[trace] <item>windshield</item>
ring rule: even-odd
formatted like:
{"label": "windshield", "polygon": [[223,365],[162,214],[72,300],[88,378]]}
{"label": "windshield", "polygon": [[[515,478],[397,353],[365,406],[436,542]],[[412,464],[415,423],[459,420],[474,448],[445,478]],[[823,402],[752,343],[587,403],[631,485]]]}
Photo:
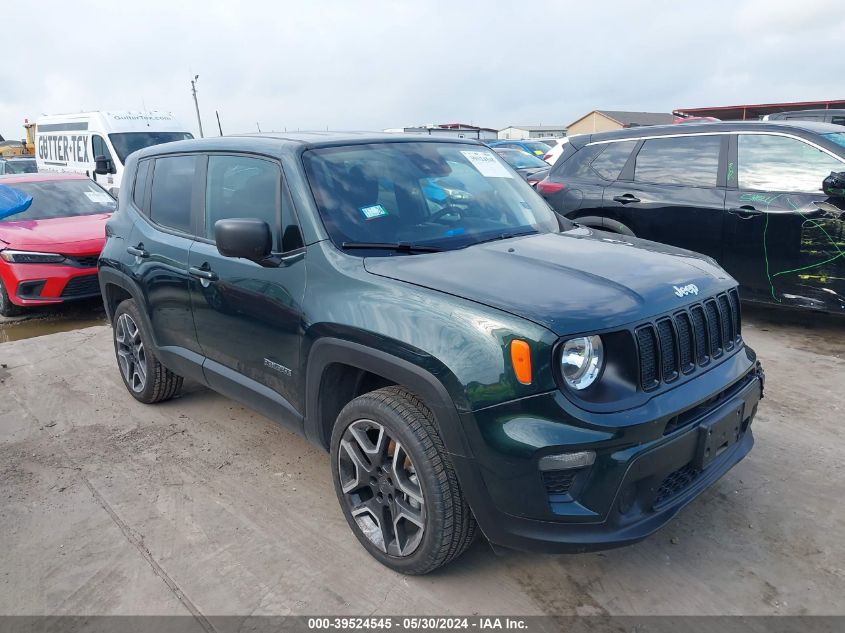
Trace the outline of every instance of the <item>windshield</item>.
{"label": "windshield", "polygon": [[5,174],[12,174],[35,173],[37,172],[36,161],[33,159],[17,159],[13,160],[5,161]]}
{"label": "windshield", "polygon": [[845,147],[845,132],[836,132],[834,133],[828,133],[822,134],[823,137],[841,146]]}
{"label": "windshield", "polygon": [[461,248],[478,242],[515,234],[558,231],[560,226],[555,214],[530,186],[486,147],[459,143],[419,142],[393,142],[309,150],[303,154],[304,166],[318,209],[332,241],[341,248],[346,243],[408,243],[445,249]]}
{"label": "windshield", "polygon": [[550,167],[545,161],[538,157],[532,155],[520,150],[497,150],[497,153],[510,165],[517,169],[535,168],[540,169]]}
{"label": "windshield", "polygon": [[541,157],[546,154],[551,147],[551,145],[545,142],[539,141],[533,141],[531,142],[526,142],[522,143],[522,144],[528,152]]}
{"label": "windshield", "polygon": [[10,183],[4,186],[32,197],[32,203],[27,210],[1,219],[0,222],[13,222],[25,220],[36,220],[114,212],[117,203],[109,194],[93,181],[85,180],[56,180],[18,183]]}
{"label": "windshield", "polygon": [[127,156],[133,152],[151,146],[176,141],[192,139],[193,135],[186,132],[135,132],[133,133],[120,133],[110,134],[109,137],[121,163],[125,163]]}

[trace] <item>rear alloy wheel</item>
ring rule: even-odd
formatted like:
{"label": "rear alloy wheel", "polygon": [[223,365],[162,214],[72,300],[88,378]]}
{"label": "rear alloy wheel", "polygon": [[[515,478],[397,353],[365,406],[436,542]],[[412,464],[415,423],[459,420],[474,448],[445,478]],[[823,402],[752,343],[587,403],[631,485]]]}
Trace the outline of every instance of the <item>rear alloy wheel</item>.
{"label": "rear alloy wheel", "polygon": [[0,279],[0,315],[8,317],[17,316],[23,313],[23,308],[12,303],[2,279]]}
{"label": "rear alloy wheel", "polygon": [[139,401],[150,404],[170,399],[179,392],[183,383],[183,378],[172,372],[160,363],[149,343],[149,337],[145,331],[139,311],[134,300],[126,300],[119,304],[113,316],[113,334],[116,357],[121,376],[129,392]]}
{"label": "rear alloy wheel", "polygon": [[336,492],[346,519],[358,539],[371,555],[388,567],[405,574],[425,574],[448,563],[466,550],[475,536],[476,524],[458,483],[456,474],[438,432],[432,413],[416,395],[402,387],[390,386],[362,395],[346,405],[339,415],[331,437],[332,471]]}
{"label": "rear alloy wheel", "polygon": [[123,313],[118,318],[115,325],[114,332],[118,364],[126,384],[133,392],[138,393],[142,392],[146,386],[147,366],[146,354],[138,326],[128,313]]}

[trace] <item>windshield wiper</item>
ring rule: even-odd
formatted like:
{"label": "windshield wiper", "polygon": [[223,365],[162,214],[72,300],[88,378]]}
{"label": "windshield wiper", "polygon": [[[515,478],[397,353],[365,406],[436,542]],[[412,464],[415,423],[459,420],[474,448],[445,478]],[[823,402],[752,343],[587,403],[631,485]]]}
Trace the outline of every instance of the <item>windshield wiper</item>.
{"label": "windshield wiper", "polygon": [[352,249],[393,250],[399,252],[419,252],[423,253],[436,252],[443,252],[442,248],[432,246],[420,245],[404,242],[387,243],[367,242],[342,242],[342,249]]}
{"label": "windshield wiper", "polygon": [[523,236],[535,234],[538,232],[535,230],[528,230],[530,231],[514,232],[507,232],[499,234],[495,236],[474,242],[467,246],[472,246],[478,244],[508,239]]}

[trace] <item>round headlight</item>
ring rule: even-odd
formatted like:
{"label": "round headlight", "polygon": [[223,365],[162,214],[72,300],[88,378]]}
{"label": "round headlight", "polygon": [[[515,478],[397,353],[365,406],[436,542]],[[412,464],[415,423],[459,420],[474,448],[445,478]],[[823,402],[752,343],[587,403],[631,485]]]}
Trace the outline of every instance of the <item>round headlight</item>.
{"label": "round headlight", "polygon": [[599,336],[571,338],[564,343],[561,356],[561,368],[563,377],[568,386],[576,390],[582,390],[590,386],[600,375],[604,361],[604,354],[602,341]]}

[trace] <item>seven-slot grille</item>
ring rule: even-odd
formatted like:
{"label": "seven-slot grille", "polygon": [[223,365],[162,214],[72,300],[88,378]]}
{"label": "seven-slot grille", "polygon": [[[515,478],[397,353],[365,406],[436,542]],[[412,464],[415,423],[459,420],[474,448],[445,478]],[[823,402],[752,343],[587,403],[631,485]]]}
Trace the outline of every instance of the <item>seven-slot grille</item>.
{"label": "seven-slot grille", "polygon": [[659,318],[655,322],[639,326],[635,332],[639,353],[640,385],[645,390],[655,389],[661,382],[668,383],[674,381],[682,374],[689,374],[698,366],[703,366],[729,352],[739,344],[741,333],[741,319],[738,292],[734,289],[690,306],[669,316]]}

